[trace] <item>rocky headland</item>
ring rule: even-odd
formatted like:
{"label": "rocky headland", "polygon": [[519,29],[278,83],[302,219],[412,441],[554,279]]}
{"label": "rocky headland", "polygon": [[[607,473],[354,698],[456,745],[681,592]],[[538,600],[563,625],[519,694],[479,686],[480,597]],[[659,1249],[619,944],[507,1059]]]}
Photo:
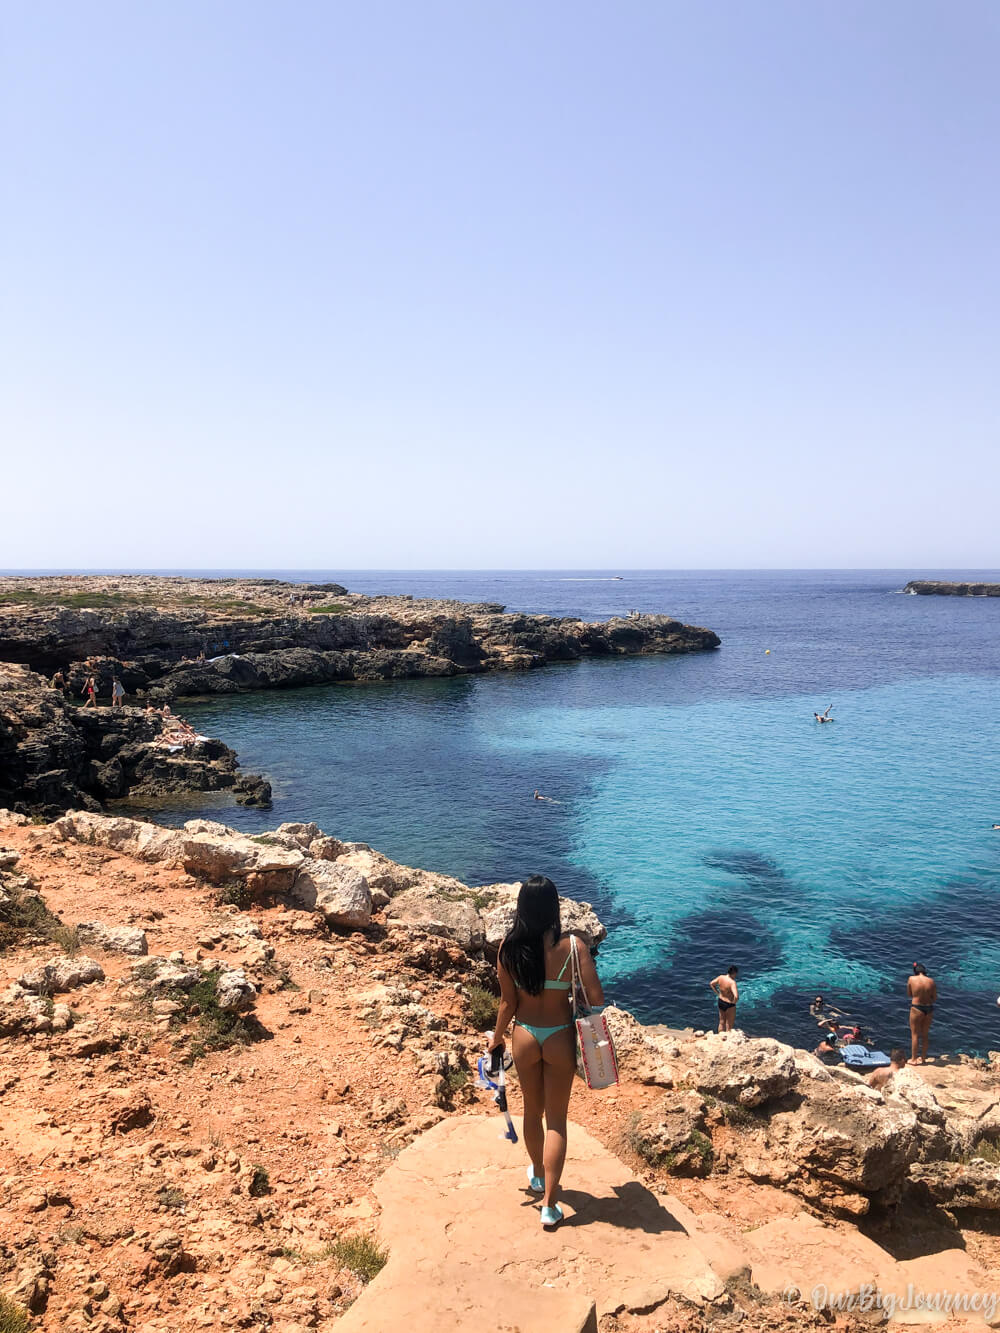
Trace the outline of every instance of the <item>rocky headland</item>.
{"label": "rocky headland", "polygon": [[907,583],[903,591],[908,594],[921,595],[965,596],[974,597],[1000,597],[1000,584],[917,580],[913,580]]}
{"label": "rocky headland", "polygon": [[[67,575],[34,578],[0,577],[0,801],[17,811],[51,816],[70,807],[97,809],[105,802],[130,796],[167,796],[185,791],[232,790],[243,803],[267,805],[271,795],[265,778],[239,774],[236,756],[220,741],[208,738],[172,750],[160,742],[169,729],[147,709],[184,697],[314,685],[528,669],[593,656],[688,653],[718,647],[716,634],[661,615],[631,616],[593,624],[566,618],[506,613],[501,605],[354,595],[338,584],[291,584],[271,579]],[[110,704],[113,679],[121,680],[129,707],[82,709],[86,682],[93,676],[99,706]]]}
{"label": "rocky headland", "polygon": [[48,679],[24,666],[0,662],[0,804],[21,813],[52,817],[71,807],[98,811],[106,802],[129,796],[161,797],[198,791],[230,791],[241,804],[270,805],[270,785],[260,776],[241,774],[236,754],[219,740],[207,737],[170,745],[169,722],[161,714],[141,708],[82,707],[80,697],[53,687]]}
{"label": "rocky headland", "polygon": [[503,670],[522,670],[592,656],[686,653],[719,647],[720,639],[710,630],[688,626],[663,614],[622,617],[598,623],[549,616],[507,613],[501,605],[351,594],[338,584],[291,584],[265,579],[195,579],[142,576],[54,576],[50,578],[0,578],[0,661],[21,663],[48,674],[63,670],[71,689],[79,690],[87,674],[97,674],[101,695],[109,695],[112,674],[118,674],[129,694],[163,700],[177,697],[350,681],[373,681]]}
{"label": "rocky headland", "polygon": [[[957,1315],[932,1311],[937,1328],[1000,1326],[1000,1308],[984,1306],[1000,1265],[1000,1057],[940,1059],[896,1075],[883,1093],[781,1041],[646,1027],[612,1006],[623,1082],[602,1095],[575,1091],[564,1201],[569,1219],[553,1236],[541,1235],[523,1183],[523,1152],[500,1140],[492,1101],[474,1088],[471,1071],[495,1012],[494,954],[512,913],[517,884],[474,886],[405,865],[301,823],[249,838],[215,822],[191,821],[181,829],[74,811],[45,826],[0,813],[0,1293],[52,1333],[357,1330],[477,1329],[501,1308],[512,1327],[616,1333],[693,1333],[729,1329],[870,1328],[894,1301],[896,1322],[928,1318],[902,1305],[913,1290],[966,1301]],[[563,901],[564,922],[596,946],[605,930],[588,905]],[[882,1309],[832,1310],[814,1292],[858,1298],[869,1284],[882,1292]]]}

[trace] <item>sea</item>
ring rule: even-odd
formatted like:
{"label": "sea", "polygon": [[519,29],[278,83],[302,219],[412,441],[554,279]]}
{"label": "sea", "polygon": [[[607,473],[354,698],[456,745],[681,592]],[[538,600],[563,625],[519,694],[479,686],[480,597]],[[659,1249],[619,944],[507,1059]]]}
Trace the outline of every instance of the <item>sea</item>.
{"label": "sea", "polygon": [[[292,820],[312,820],[341,839],[366,842],[401,862],[445,872],[476,886],[547,874],[565,895],[590,902],[609,929],[597,961],[608,996],[646,1022],[710,1028],[718,1017],[708,981],[733,964],[740,968],[740,1024],[747,1032],[810,1046],[817,1038],[808,1003],[819,993],[869,1030],[882,1049],[908,1044],[907,979],[916,961],[938,980],[939,993],[931,1051],[1000,1049],[1000,838],[1000,697],[1000,599],[902,595],[907,578],[1000,579],[996,571],[253,571],[303,581],[337,580],[354,591],[502,602],[512,610],[598,620],[632,610],[665,613],[718,632],[722,647],[693,655],[586,661],[521,673],[274,691],[184,703],[190,721],[237,749],[245,770],[264,772],[274,785],[273,811],[218,806],[219,797],[200,797],[163,818],[216,817],[252,833]],[[813,716],[830,706],[833,724],[818,725]]]}

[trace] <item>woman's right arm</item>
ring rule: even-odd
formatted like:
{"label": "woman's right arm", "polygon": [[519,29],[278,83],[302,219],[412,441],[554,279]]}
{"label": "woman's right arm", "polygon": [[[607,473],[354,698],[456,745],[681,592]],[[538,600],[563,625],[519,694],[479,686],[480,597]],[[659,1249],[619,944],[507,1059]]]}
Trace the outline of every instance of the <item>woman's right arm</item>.
{"label": "woman's right arm", "polygon": [[493,1036],[488,1048],[491,1051],[503,1044],[506,1032],[516,1013],[517,1007],[517,990],[512,977],[498,957],[497,966],[498,979],[501,992],[501,997]]}
{"label": "woman's right arm", "polygon": [[603,990],[590,949],[581,937],[577,936],[577,956],[581,980],[587,995],[587,999],[592,1006],[605,1004],[605,998]]}

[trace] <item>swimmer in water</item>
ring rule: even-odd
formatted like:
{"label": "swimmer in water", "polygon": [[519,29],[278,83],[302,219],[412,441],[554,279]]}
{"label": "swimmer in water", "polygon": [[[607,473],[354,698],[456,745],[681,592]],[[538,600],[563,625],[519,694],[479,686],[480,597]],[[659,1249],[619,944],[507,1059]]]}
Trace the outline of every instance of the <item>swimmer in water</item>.
{"label": "swimmer in water", "polygon": [[814,712],[814,717],[817,722],[822,723],[831,722],[835,719],[829,716],[833,705],[829,705],[822,715]]}

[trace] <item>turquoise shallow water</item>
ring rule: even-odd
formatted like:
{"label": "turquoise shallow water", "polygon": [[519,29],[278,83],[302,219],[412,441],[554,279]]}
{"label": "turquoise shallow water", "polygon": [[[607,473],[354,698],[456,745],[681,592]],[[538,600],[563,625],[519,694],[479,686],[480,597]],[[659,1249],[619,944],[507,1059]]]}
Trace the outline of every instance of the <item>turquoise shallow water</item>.
{"label": "turquoise shallow water", "polygon": [[[184,711],[239,750],[246,768],[267,771],[276,786],[274,811],[229,810],[225,818],[251,830],[294,818],[314,818],[331,833],[370,842],[400,860],[447,870],[475,883],[548,872],[565,892],[591,899],[612,931],[599,959],[610,993],[646,1019],[702,1025],[715,1022],[708,980],[733,960],[743,973],[742,1026],[799,1041],[813,1040],[807,1000],[821,990],[873,1027],[883,1045],[906,1038],[905,982],[912,960],[924,961],[943,993],[934,1026],[935,1045],[972,1050],[1000,1047],[1000,835],[1000,722],[997,711],[999,602],[898,597],[899,575],[835,575],[632,576],[628,586],[568,585],[554,576],[518,576],[515,599],[484,575],[407,577],[414,593],[492,597],[531,609],[577,610],[595,615],[645,601],[719,630],[724,648],[706,657],[589,662],[520,675],[278,692],[193,704]],[[820,728],[811,715],[833,701],[836,723]],[[560,803],[534,802],[536,786]]]}

